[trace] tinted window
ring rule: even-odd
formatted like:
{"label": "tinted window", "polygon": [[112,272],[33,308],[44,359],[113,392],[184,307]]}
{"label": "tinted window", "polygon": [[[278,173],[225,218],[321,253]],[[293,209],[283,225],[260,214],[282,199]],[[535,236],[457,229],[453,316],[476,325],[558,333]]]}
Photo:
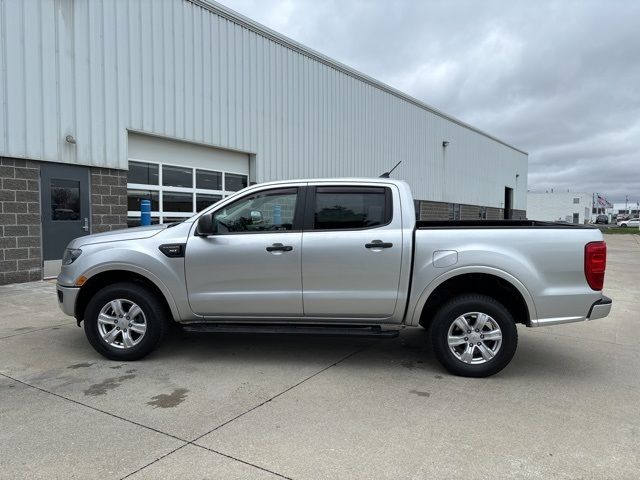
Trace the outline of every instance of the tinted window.
{"label": "tinted window", "polygon": [[154,185],[158,185],[158,172],[159,170],[158,165],[132,161],[130,161],[129,164],[128,178],[127,179],[128,183],[133,183]]}
{"label": "tinted window", "polygon": [[249,232],[274,231],[292,230],[297,198],[297,188],[288,188],[286,189],[270,190],[245,197],[234,202],[214,214],[214,221],[217,225],[218,233]]}
{"label": "tinted window", "polygon": [[230,174],[226,173],[225,176],[225,191],[238,191],[242,189],[247,187],[247,176],[243,175]]}
{"label": "tinted window", "polygon": [[151,211],[159,211],[159,196],[157,191],[139,190],[127,190],[127,202],[129,211],[140,211],[140,200],[146,199],[151,201]]}
{"label": "tinted window", "polygon": [[319,230],[330,229],[350,229],[374,227],[386,224],[391,220],[390,191],[383,187],[317,187],[314,216],[314,228]]}
{"label": "tinted window", "polygon": [[222,190],[222,174],[223,173],[219,172],[200,170],[196,170],[196,188],[202,189],[217,190]]}
{"label": "tinted window", "polygon": [[163,186],[183,187],[188,188],[192,188],[193,184],[193,170],[190,168],[163,165],[163,169],[162,172],[163,178],[162,182]]}
{"label": "tinted window", "polygon": [[222,199],[222,195],[215,195],[201,194],[197,193],[196,196],[196,211],[199,212]]}
{"label": "tinted window", "polygon": [[163,194],[163,212],[193,212],[193,194],[189,193],[180,193],[168,192],[164,191]]}
{"label": "tinted window", "polygon": [[51,205],[51,220],[55,221],[76,220],[80,219],[80,181],[61,179],[50,179]]}

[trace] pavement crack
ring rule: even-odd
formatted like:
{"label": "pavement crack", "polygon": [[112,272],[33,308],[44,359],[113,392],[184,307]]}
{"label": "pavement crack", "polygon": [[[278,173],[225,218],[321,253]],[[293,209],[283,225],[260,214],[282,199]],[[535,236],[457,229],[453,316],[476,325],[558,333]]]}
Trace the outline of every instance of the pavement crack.
{"label": "pavement crack", "polygon": [[201,448],[210,452],[215,453],[224,457],[238,462],[258,469],[288,480],[293,480],[292,478],[260,466],[241,459],[221,452],[214,449],[190,442],[190,444],[196,447]]}
{"label": "pavement crack", "polygon": [[157,458],[154,460],[131,472],[120,478],[120,480],[124,480],[130,477],[152,465],[174,453],[181,449],[190,444],[191,443],[186,443],[182,445]]}

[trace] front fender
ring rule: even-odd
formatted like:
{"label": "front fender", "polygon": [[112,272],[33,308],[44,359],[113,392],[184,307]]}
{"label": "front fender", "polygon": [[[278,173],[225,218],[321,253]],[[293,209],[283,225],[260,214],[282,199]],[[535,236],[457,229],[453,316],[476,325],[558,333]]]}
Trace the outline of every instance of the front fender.
{"label": "front fender", "polygon": [[182,318],[179,308],[170,289],[167,286],[159,277],[152,272],[146,269],[136,265],[124,262],[107,262],[109,263],[98,264],[93,266],[82,274],[88,280],[94,276],[104,272],[120,270],[121,271],[127,271],[141,275],[154,284],[160,291],[164,297],[171,311],[173,318],[178,319]]}

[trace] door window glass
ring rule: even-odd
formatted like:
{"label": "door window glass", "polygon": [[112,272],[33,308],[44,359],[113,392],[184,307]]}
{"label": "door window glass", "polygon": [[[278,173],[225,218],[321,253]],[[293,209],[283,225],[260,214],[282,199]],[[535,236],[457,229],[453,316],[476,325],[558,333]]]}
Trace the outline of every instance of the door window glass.
{"label": "door window glass", "polygon": [[297,198],[297,188],[288,188],[256,193],[233,202],[214,214],[214,221],[219,233],[257,232],[272,231],[285,231],[293,229],[294,217]]}
{"label": "door window glass", "polygon": [[163,212],[193,212],[193,194],[189,193],[163,192]]}
{"label": "door window glass", "polygon": [[314,216],[314,226],[315,230],[369,228],[387,224],[391,221],[390,192],[386,187],[317,187]]}
{"label": "door window glass", "polygon": [[151,201],[151,211],[159,211],[159,196],[157,191],[141,190],[127,190],[127,202],[129,211],[140,211],[140,200],[146,199]]}
{"label": "door window glass", "polygon": [[242,189],[247,187],[247,176],[243,175],[231,174],[227,173],[225,176],[225,191],[238,191]]}
{"label": "door window glass", "polygon": [[163,182],[162,180],[163,186],[170,186],[177,187],[192,188],[193,182],[193,169],[186,167],[182,167],[163,165],[162,170]]}
{"label": "door window glass", "polygon": [[196,187],[199,189],[218,190],[222,190],[222,172],[210,171],[196,169]]}
{"label": "door window glass", "polygon": [[51,220],[57,221],[80,220],[80,182],[75,180],[61,179],[50,179],[51,210]]}
{"label": "door window glass", "polygon": [[202,194],[198,193],[196,196],[196,211],[199,212],[206,208],[222,199],[222,195],[214,195]]}
{"label": "door window glass", "polygon": [[159,182],[158,177],[159,168],[157,164],[153,164],[131,161],[129,163],[129,169],[127,178],[127,182],[131,183],[153,185],[158,185]]}

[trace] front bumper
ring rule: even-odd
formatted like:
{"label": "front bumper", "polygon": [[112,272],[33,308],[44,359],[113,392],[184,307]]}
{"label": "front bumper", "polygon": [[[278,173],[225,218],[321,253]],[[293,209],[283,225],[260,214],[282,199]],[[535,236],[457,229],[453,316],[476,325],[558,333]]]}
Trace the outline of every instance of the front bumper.
{"label": "front bumper", "polygon": [[80,290],[80,287],[68,287],[57,284],[57,290],[58,304],[61,310],[66,314],[70,316],[75,316],[75,305],[77,296]]}
{"label": "front bumper", "polygon": [[594,303],[591,308],[587,317],[588,321],[589,320],[599,319],[608,316],[612,307],[612,299],[603,295],[603,298]]}

